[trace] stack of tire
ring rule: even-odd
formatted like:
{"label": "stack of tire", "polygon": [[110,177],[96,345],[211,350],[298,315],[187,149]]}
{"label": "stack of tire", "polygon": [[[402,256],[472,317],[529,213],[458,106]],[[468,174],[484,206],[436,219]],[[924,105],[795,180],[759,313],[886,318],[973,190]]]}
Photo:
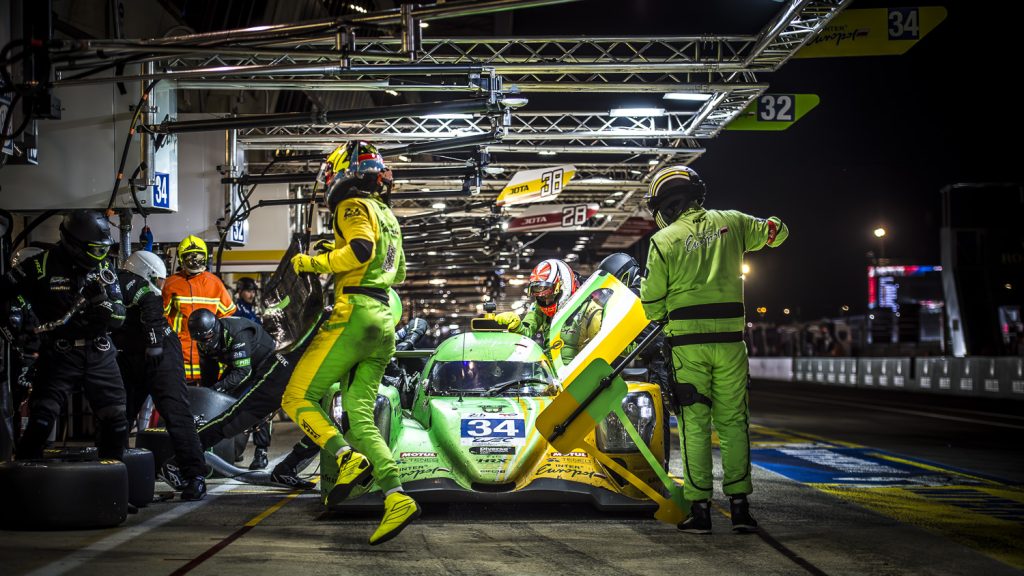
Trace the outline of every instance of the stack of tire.
{"label": "stack of tire", "polygon": [[95,448],[63,448],[47,451],[45,459],[0,463],[0,509],[4,509],[3,524],[6,528],[41,530],[69,530],[112,527],[125,522],[129,504],[140,508],[153,501],[155,477],[153,470],[153,455],[146,449],[127,449],[123,461],[99,459]]}

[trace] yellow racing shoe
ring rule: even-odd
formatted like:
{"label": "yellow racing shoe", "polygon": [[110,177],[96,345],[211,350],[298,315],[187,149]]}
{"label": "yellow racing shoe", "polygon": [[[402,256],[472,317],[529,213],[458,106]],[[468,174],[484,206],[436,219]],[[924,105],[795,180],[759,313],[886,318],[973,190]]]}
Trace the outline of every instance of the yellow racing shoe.
{"label": "yellow racing shoe", "polygon": [[353,450],[349,450],[340,455],[338,461],[339,474],[335,485],[330,491],[325,499],[325,505],[330,506],[337,504],[345,500],[353,489],[369,479],[372,473],[372,465],[365,456]]}
{"label": "yellow racing shoe", "polygon": [[383,543],[397,536],[407,525],[420,516],[421,510],[415,500],[403,492],[393,492],[385,498],[385,512],[381,523],[378,528],[370,538],[369,544],[376,545]]}

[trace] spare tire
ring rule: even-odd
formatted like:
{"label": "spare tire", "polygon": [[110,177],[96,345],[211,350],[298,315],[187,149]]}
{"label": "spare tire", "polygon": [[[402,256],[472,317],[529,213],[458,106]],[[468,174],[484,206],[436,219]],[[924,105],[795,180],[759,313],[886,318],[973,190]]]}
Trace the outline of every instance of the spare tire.
{"label": "spare tire", "polygon": [[[125,450],[123,461],[127,470],[129,486],[129,503],[137,507],[145,507],[153,501],[155,492],[155,476],[154,455],[150,450],[142,448],[130,448]],[[47,449],[44,454],[45,459],[57,459],[67,462],[99,461],[98,452],[95,447],[63,447],[65,448]]]}
{"label": "spare tire", "polygon": [[79,461],[66,461],[59,459],[44,459],[0,463],[0,509],[4,510],[3,523],[7,528],[38,530],[70,530],[113,527],[122,524],[127,516],[128,494],[129,489],[127,468],[122,462],[113,460]]}

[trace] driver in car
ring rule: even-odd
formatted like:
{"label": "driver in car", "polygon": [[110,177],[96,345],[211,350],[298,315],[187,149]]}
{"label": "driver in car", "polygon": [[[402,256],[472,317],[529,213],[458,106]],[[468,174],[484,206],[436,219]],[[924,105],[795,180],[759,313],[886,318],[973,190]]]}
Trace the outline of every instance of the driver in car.
{"label": "driver in car", "polygon": [[521,319],[515,312],[505,312],[495,315],[494,320],[500,324],[505,325],[509,331],[533,338],[537,333],[545,334],[550,327],[551,320],[559,309],[567,302],[579,287],[580,283],[576,274],[567,263],[558,259],[548,259],[541,262],[531,270],[528,293],[535,300]]}

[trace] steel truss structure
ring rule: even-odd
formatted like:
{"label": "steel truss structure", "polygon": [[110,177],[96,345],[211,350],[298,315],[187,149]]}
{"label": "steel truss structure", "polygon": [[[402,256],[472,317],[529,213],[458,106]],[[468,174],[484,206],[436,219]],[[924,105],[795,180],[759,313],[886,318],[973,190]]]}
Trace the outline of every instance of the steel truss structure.
{"label": "steel truss structure", "polygon": [[[608,111],[576,110],[569,104],[555,111],[515,110],[509,115],[408,116],[353,122],[236,129],[237,145],[250,152],[249,173],[259,173],[268,150],[327,152],[344,140],[365,139],[380,143],[382,149],[488,133],[500,126],[501,140],[485,145],[492,157],[477,188],[457,179],[401,179],[401,169],[450,164],[405,162],[392,158],[398,192],[452,190],[441,208],[436,195],[394,201],[406,235],[412,292],[423,297],[447,291],[428,280],[442,277],[465,293],[481,292],[507,307],[518,294],[503,298],[505,279],[494,276],[497,267],[512,273],[534,255],[531,237],[505,234],[502,223],[522,209],[494,207],[497,194],[515,171],[565,163],[574,163],[579,173],[555,202],[563,204],[598,203],[602,213],[588,230],[607,235],[639,211],[639,202],[649,174],[668,163],[689,164],[705,152],[704,140],[714,137],[769,87],[761,78],[782,66],[848,4],[851,0],[788,0],[759,34],[638,37],[462,37],[441,39],[421,37],[421,21],[555,3],[567,0],[455,0],[448,3],[319,21],[150,40],[85,41],[79,50],[97,51],[62,66],[66,75],[90,65],[141,54],[141,61],[154,63],[149,74],[112,80],[163,79],[173,81],[178,89],[339,91],[442,92],[512,96],[536,93],[688,93],[699,99],[690,109],[651,116],[613,117]],[[272,173],[316,169],[318,162],[277,161]],[[57,81],[61,83],[110,82],[112,78]],[[443,258],[444,270],[429,264]],[[566,156],[587,162],[562,162]]]}

